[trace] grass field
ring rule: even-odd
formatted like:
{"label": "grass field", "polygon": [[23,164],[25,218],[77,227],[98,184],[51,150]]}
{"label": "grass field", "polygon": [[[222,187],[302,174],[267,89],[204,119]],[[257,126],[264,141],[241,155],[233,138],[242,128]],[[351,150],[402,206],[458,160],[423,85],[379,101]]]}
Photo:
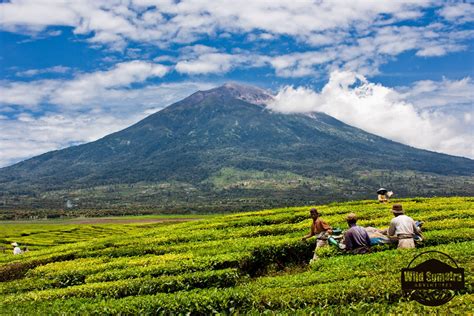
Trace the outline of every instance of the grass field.
{"label": "grass field", "polygon": [[77,218],[38,220],[24,221],[0,221],[0,250],[0,257],[7,256],[11,253],[11,242],[17,242],[22,248],[27,247],[32,251],[54,246],[96,239],[112,235],[129,234],[154,227],[180,222],[197,220],[205,218],[213,218],[209,215],[144,215],[140,216],[103,217],[95,218]]}
{"label": "grass field", "polygon": [[[34,224],[12,223],[5,225],[8,235],[1,235],[3,244],[16,241],[31,245],[32,252],[13,257],[9,252],[0,256],[0,314],[131,314],[182,313],[205,314],[219,313],[346,314],[362,313],[383,314],[472,314],[474,303],[473,284],[474,258],[474,198],[415,198],[393,201],[402,203],[408,215],[424,222],[425,240],[421,248],[402,251],[387,247],[380,248],[367,255],[349,255],[340,253],[334,248],[321,249],[321,258],[316,264],[308,265],[314,246],[314,240],[301,241],[301,237],[308,232],[311,221],[308,216],[308,207],[264,210],[259,212],[233,214],[194,221],[170,223],[88,224],[58,223],[40,226],[36,231]],[[400,281],[400,269],[406,267],[416,253],[433,249],[448,253],[466,272],[466,289],[460,292],[448,303],[439,307],[427,307],[402,297]],[[346,228],[344,219],[348,212],[357,212],[362,226],[387,227],[392,216],[389,205],[381,205],[371,200],[318,206],[323,218],[334,227]],[[69,241],[63,245],[45,242],[56,238]]]}

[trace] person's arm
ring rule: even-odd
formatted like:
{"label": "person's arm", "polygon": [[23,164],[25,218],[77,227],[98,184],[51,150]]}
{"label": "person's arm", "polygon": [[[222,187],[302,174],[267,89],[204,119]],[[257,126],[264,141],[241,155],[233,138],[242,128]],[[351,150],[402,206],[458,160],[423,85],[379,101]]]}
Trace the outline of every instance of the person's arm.
{"label": "person's arm", "polygon": [[394,221],[392,220],[390,223],[390,225],[388,231],[388,235],[389,237],[393,237],[395,234],[396,229]]}
{"label": "person's arm", "polygon": [[309,233],[303,237],[302,236],[302,240],[306,240],[306,239],[310,238],[315,235],[313,227],[313,225],[312,225]]}

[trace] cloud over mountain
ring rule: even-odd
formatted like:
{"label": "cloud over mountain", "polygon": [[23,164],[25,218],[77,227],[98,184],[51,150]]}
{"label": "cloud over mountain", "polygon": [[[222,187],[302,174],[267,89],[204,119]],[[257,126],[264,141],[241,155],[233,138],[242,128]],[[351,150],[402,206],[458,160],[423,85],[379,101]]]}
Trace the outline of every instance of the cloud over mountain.
{"label": "cloud over mountain", "polygon": [[[412,87],[399,88],[406,93],[370,82],[364,77],[348,71],[333,71],[330,76],[329,82],[318,92],[308,88],[287,86],[283,87],[269,106],[273,110],[286,113],[306,113],[317,111],[326,113],[346,123],[381,136],[420,148],[474,158],[474,136],[472,132],[472,104],[461,109],[463,115],[459,116],[445,112],[441,107],[448,104],[455,106],[457,102],[462,104],[473,97],[474,85],[469,77],[455,82],[444,81],[440,83],[432,82],[418,82]],[[432,106],[427,110],[427,103]]]}

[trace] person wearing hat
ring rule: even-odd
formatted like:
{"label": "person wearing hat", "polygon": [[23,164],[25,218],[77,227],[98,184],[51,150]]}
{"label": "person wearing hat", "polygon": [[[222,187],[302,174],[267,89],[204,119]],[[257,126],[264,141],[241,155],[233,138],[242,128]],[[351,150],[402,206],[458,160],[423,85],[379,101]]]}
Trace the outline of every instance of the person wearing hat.
{"label": "person wearing hat", "polygon": [[318,259],[317,253],[317,249],[328,245],[327,238],[328,240],[328,235],[332,233],[332,228],[326,222],[321,219],[318,211],[314,207],[310,211],[310,215],[313,221],[311,227],[310,232],[301,239],[305,240],[313,236],[318,235],[317,240],[316,246],[313,258],[311,262]]}
{"label": "person wearing hat", "polygon": [[14,247],[13,252],[14,255],[18,255],[22,253],[22,252],[19,246],[16,242],[13,242],[11,245]]}
{"label": "person wearing hat", "polygon": [[390,198],[393,194],[393,192],[383,188],[379,188],[381,189],[377,190],[378,197],[378,201],[381,203],[386,203],[390,201]]}
{"label": "person wearing hat", "polygon": [[395,217],[391,220],[388,232],[388,237],[395,237],[398,241],[398,248],[415,248],[415,244],[414,239],[415,235],[421,233],[420,229],[417,227],[415,221],[410,217],[404,214],[403,208],[401,204],[394,204],[392,207],[392,212]]}
{"label": "person wearing hat", "polygon": [[346,219],[349,229],[345,232],[344,236],[344,240],[345,250],[354,254],[362,254],[366,253],[370,251],[370,246],[371,244],[369,236],[366,230],[360,226],[356,225],[357,221],[357,217],[355,213],[349,213]]}

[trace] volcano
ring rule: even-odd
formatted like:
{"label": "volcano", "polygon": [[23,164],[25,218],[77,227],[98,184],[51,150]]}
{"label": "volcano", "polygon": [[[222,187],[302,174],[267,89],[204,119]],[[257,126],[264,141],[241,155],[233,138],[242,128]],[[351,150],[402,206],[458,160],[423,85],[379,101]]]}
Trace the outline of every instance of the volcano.
{"label": "volcano", "polygon": [[379,186],[388,187],[400,195],[451,195],[472,193],[474,160],[417,149],[377,136],[351,126],[323,113],[297,114],[284,114],[272,111],[265,105],[274,98],[267,91],[254,87],[235,84],[227,84],[207,91],[199,91],[180,101],[171,105],[125,129],[93,142],[46,153],[5,168],[0,169],[0,191],[3,196],[4,207],[60,207],[65,199],[75,198],[79,207],[93,207],[98,204],[109,207],[131,205],[161,208],[190,209],[197,205],[214,209],[247,208],[319,202],[330,200],[371,197]]}

